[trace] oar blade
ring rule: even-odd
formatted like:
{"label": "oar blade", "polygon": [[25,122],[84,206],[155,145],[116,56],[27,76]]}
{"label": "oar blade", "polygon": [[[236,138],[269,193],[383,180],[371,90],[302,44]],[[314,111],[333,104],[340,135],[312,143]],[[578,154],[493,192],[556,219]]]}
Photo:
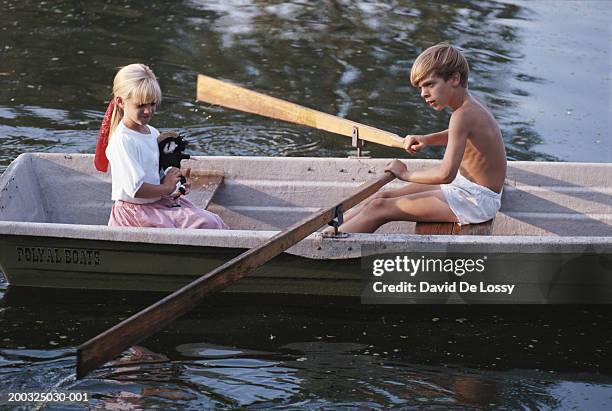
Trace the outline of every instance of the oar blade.
{"label": "oar blade", "polygon": [[197,100],[208,103],[284,121],[307,126],[345,136],[352,137],[356,129],[360,139],[380,144],[399,148],[403,148],[403,139],[395,134],[339,117],[301,106],[284,100],[269,96],[207,76],[200,74],[197,81]]}
{"label": "oar blade", "polygon": [[315,110],[304,108],[292,103],[237,86],[217,79],[199,74],[197,84],[197,100],[220,106],[298,124],[306,125],[312,127],[317,128],[316,120],[314,115]]}

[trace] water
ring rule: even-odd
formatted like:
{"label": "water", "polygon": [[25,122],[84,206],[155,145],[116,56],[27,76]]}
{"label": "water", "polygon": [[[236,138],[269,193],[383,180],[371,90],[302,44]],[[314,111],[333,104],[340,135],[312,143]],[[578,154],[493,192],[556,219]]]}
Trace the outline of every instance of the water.
{"label": "water", "polygon": [[[110,367],[101,368],[82,381],[74,381],[75,346],[158,299],[159,295],[137,293],[79,292],[8,289],[0,306],[2,319],[0,359],[1,392],[68,392],[88,394],[88,407],[107,409],[148,409],[159,407],[174,409],[245,408],[272,409],[343,409],[350,408],[387,409],[523,409],[602,409],[611,404],[612,380],[608,350],[610,345],[610,309],[606,307],[496,307],[386,307],[362,306],[350,299],[241,296],[222,295],[214,297],[164,331],[150,338]],[[47,403],[48,410],[66,408],[69,404]],[[85,408],[85,404],[72,404],[73,409]]]}
{"label": "water", "polygon": [[[153,123],[161,129],[181,129],[186,131],[192,153],[218,155],[345,156],[351,152],[350,139],[195,102],[195,75],[200,72],[343,117],[401,134],[428,133],[446,128],[449,113],[436,113],[426,106],[408,82],[410,66],[421,49],[446,39],[463,48],[471,66],[471,90],[490,106],[501,125],[510,159],[533,160],[611,162],[611,55],[610,48],[612,9],[609,2],[487,1],[435,2],[330,0],[322,2],[193,1],[172,2],[150,1],[94,1],[88,2],[3,0],[0,27],[0,166],[2,170],[18,153],[35,151],[92,152],[116,67],[136,61],[148,63],[159,77],[165,100]],[[370,144],[367,153],[380,158],[402,156],[395,150]],[[432,149],[418,156],[439,158],[441,150]]]}
{"label": "water", "polygon": [[[351,153],[350,139],[195,102],[195,75],[201,72],[316,109],[401,134],[433,132],[446,128],[449,113],[435,113],[426,106],[408,82],[409,68],[420,50],[445,39],[463,48],[471,64],[470,89],[489,105],[501,126],[510,159],[523,160],[611,162],[611,6],[609,2],[485,1],[434,2],[408,1],[174,1],[0,1],[0,172],[21,152],[93,152],[116,67],[137,61],[149,64],[160,79],[165,99],[153,123],[160,128],[184,130],[191,154],[289,156],[346,156]],[[0,282],[0,407],[13,408],[6,401],[8,392],[87,392],[90,403],[21,404],[24,408],[53,409],[245,408],[512,409],[605,409],[612,404],[609,307],[454,308],[440,307],[403,307],[403,312],[364,307],[353,301],[218,296],[167,330],[149,339],[122,360],[140,362],[100,369],[83,381],[74,381],[75,347],[160,297],[156,295],[17,291]],[[402,157],[396,150],[368,144],[366,153],[375,157]],[[439,158],[442,152],[432,148],[417,157]]]}

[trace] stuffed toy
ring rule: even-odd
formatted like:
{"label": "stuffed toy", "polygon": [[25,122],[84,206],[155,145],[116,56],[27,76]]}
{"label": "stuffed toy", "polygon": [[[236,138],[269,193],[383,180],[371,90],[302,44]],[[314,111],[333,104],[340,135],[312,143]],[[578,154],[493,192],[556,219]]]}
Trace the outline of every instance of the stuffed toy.
{"label": "stuffed toy", "polygon": [[[190,158],[190,155],[184,153],[186,145],[182,137],[179,133],[171,131],[172,132],[161,132],[157,139],[159,150],[159,165],[160,177],[163,177],[170,167],[175,167],[180,169],[181,165],[181,160]],[[184,185],[186,182],[185,176],[181,176],[179,182],[177,182],[176,190],[171,195],[175,199],[186,192]]]}

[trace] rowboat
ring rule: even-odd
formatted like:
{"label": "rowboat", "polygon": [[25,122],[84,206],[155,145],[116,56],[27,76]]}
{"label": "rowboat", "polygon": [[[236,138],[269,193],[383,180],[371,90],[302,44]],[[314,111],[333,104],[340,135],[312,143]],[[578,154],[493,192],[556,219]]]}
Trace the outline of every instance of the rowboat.
{"label": "rowboat", "polygon": [[[218,156],[193,158],[182,162],[195,175],[204,170],[213,170],[225,176],[208,207],[228,223],[231,230],[193,230],[110,227],[106,225],[111,207],[110,175],[95,171],[89,154],[66,154],[31,153],[19,155],[10,165],[0,179],[0,266],[12,286],[167,291],[174,290],[250,248],[256,246],[291,224],[348,194],[364,181],[381,172],[389,160],[361,158],[295,158]],[[492,235],[474,236],[414,235],[414,222],[389,223],[373,234],[352,234],[345,237],[327,238],[317,231],[227,290],[235,292],[358,296],[363,294],[364,263],[369,257],[396,253],[484,253],[507,256],[505,262],[515,267],[518,262],[545,255],[548,260],[593,255],[600,259],[606,274],[595,279],[597,288],[610,286],[609,259],[612,254],[612,164],[510,162],[501,209],[495,220]],[[408,160],[409,168],[416,169],[432,167],[438,160]],[[188,197],[200,205],[208,190],[194,190]],[[528,296],[525,301],[539,302],[542,296]],[[397,187],[402,182],[392,182],[389,187]],[[508,271],[498,275],[508,279]]]}

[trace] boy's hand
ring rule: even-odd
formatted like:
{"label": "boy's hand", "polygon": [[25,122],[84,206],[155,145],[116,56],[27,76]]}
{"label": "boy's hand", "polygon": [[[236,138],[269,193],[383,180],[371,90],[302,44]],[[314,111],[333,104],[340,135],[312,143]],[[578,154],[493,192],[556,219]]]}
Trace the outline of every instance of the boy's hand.
{"label": "boy's hand", "polygon": [[423,149],[428,145],[425,142],[425,136],[421,135],[407,135],[404,140],[404,148],[409,154],[414,154]]}
{"label": "boy's hand", "polygon": [[402,180],[406,181],[407,175],[408,174],[407,167],[404,163],[396,159],[395,159],[387,165],[384,170],[384,171],[388,171],[395,175],[398,178]]}

